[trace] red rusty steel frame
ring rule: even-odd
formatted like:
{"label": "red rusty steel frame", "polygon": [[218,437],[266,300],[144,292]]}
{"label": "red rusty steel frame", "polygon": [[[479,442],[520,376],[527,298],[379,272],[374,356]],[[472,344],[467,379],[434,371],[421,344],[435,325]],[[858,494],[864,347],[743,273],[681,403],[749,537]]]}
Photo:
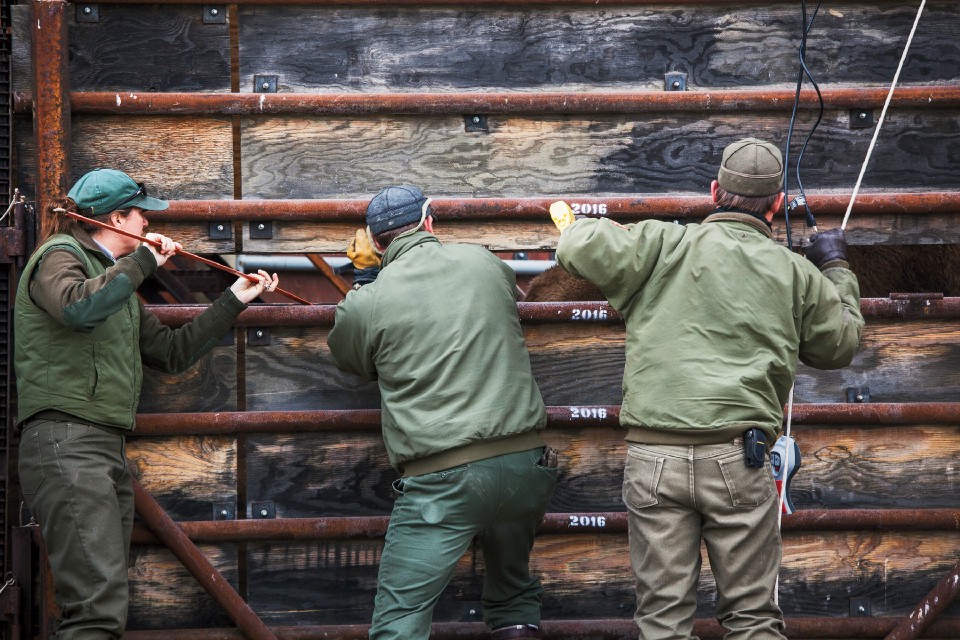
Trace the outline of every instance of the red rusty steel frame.
{"label": "red rusty steel frame", "polygon": [[69,93],[67,10],[69,3],[62,0],[34,0],[31,4],[32,13],[30,22],[31,28],[33,79],[37,99],[33,105],[33,130],[35,134],[37,180],[36,189],[37,207],[43,237],[49,227],[52,208],[68,193],[70,176],[69,165],[71,138],[71,115],[68,100]]}
{"label": "red rusty steel frame", "polygon": [[[185,521],[177,523],[191,541],[205,543],[242,542],[261,542],[286,540],[379,539],[386,535],[389,516],[337,517],[257,519],[211,521]],[[783,519],[783,530],[788,532],[859,531],[960,531],[960,509],[850,509],[844,510],[814,509],[798,511]],[[582,513],[547,513],[537,535],[599,534],[627,534],[627,512],[586,512]],[[132,540],[136,544],[156,544],[159,540],[145,527],[138,525],[134,527]]]}
{"label": "red rusty steel frame", "polygon": [[276,637],[188,537],[183,530],[144,489],[135,476],[131,478],[133,486],[136,510],[161,542],[172,552],[221,607],[249,640],[276,640]]}
{"label": "red rusty steel frame", "polygon": [[[897,624],[897,618],[889,617],[835,618],[798,618],[785,618],[787,636],[793,640],[881,638]],[[583,620],[545,620],[540,624],[543,640],[636,640],[639,631],[630,618]],[[273,627],[278,640],[367,640],[369,629],[367,625],[317,626]],[[236,630],[228,628],[208,629],[181,629],[138,631],[128,631],[123,635],[124,640],[242,640],[243,636]],[[489,629],[481,623],[447,622],[432,624],[431,640],[486,640],[489,636]],[[960,638],[960,618],[944,618],[930,626],[926,638]],[[710,619],[697,619],[694,623],[694,634],[704,640],[720,640],[726,632],[717,621]]]}
{"label": "red rusty steel frame", "polygon": [[898,624],[896,628],[887,635],[885,640],[913,640],[929,628],[940,614],[947,609],[957,596],[960,586],[960,563],[958,563],[934,588],[918,605],[912,613]]}
{"label": "red rusty steel frame", "polygon": [[[129,437],[185,435],[235,435],[245,433],[291,433],[345,431],[374,431],[380,429],[380,409],[345,409],[338,410],[264,411],[192,413],[157,413],[137,414],[136,429]],[[802,425],[885,426],[952,424],[960,423],[960,402],[922,402],[918,403],[859,403],[795,404],[793,411],[793,423]],[[552,428],[618,428],[620,407],[615,405],[547,406],[547,427]]]}
{"label": "red rusty steel frame", "polygon": [[[700,194],[666,196],[658,194],[636,194],[601,197],[579,194],[567,194],[553,197],[495,198],[436,198],[431,201],[436,216],[446,221],[495,221],[516,220],[549,222],[548,210],[551,203],[561,198],[596,211],[604,207],[606,217],[621,221],[635,221],[648,218],[669,220],[707,217],[715,207],[709,196]],[[151,220],[162,222],[237,221],[269,220],[277,222],[339,222],[363,226],[367,199],[250,199],[246,200],[172,200],[167,211],[151,212]],[[854,211],[858,215],[952,215],[960,211],[960,192],[890,192],[860,193]],[[842,217],[849,202],[850,193],[826,193],[809,196],[810,205],[820,217]]]}
{"label": "red rusty steel frame", "polygon": [[[522,323],[622,323],[622,317],[605,301],[584,301],[580,302],[518,302],[518,311]],[[309,326],[329,327],[334,324],[336,305],[318,305],[304,306],[285,304],[264,305],[253,305],[241,313],[236,322],[236,326],[271,326],[275,327],[292,326],[298,327]],[[899,299],[875,298],[861,299],[861,310],[866,318],[930,319],[960,319],[960,297],[945,298]],[[183,325],[195,318],[205,309],[207,305],[147,305],[149,309],[165,324],[175,327]]]}
{"label": "red rusty steel frame", "polygon": [[[661,5],[692,5],[706,6],[717,5],[728,8],[729,2],[718,0],[697,0],[693,2],[689,0],[471,0],[470,5],[485,6],[561,5],[572,5],[585,4],[590,6],[601,5],[644,5],[648,4]],[[460,6],[464,3],[453,2],[449,0],[237,0],[229,4],[242,5],[272,5],[363,6],[383,6],[411,5],[417,7],[427,5]],[[795,3],[795,0],[742,0],[738,4],[750,5],[755,4],[769,5],[774,4]],[[143,0],[101,0],[100,4],[143,4]],[[162,0],[153,4],[196,4],[196,0]],[[890,0],[879,0],[885,2]]]}
{"label": "red rusty steel frame", "polygon": [[[598,92],[370,93],[195,93],[109,92],[73,92],[69,103],[74,113],[105,115],[236,115],[243,116],[288,115],[450,115],[480,113],[496,115],[612,114],[651,112],[697,112],[788,110],[794,105],[795,89],[750,89],[746,90]],[[960,106],[960,85],[899,87],[891,103],[896,107],[955,108]],[[880,108],[889,90],[886,86],[858,88],[825,88],[821,90],[826,108]],[[14,92],[14,112],[27,112],[34,101],[28,92]],[[812,90],[801,91],[800,108],[819,108],[817,94]]]}

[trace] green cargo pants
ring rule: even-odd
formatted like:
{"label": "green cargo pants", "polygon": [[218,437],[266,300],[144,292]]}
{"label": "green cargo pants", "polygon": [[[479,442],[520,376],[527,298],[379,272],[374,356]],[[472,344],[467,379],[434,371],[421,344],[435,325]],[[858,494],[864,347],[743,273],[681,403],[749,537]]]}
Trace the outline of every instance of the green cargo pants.
{"label": "green cargo pants", "polygon": [[784,640],[782,613],[773,598],[781,557],[781,542],[777,521],[778,501],[769,461],[761,469],[745,467],[742,442],[696,446],[629,445],[624,477],[623,497],[628,513],[631,561],[636,579],[638,607],[635,617],[643,640],[690,640],[697,602],[696,593],[701,566],[701,538],[706,548],[717,589],[717,618],[729,631],[724,640]]}
{"label": "green cargo pants", "polygon": [[124,436],[84,423],[38,419],[27,421],[22,430],[19,451],[19,476],[26,503],[41,527],[62,613],[62,620],[56,634],[58,640],[96,640],[121,638],[126,624],[128,601],[127,565],[134,512],[133,492],[124,452]]}
{"label": "green cargo pants", "polygon": [[482,549],[485,571],[482,600],[484,621],[492,628],[515,624],[539,624],[542,589],[539,580],[531,577],[528,564],[536,530],[542,519],[558,477],[558,470],[537,465],[544,448],[497,456],[434,473],[400,479],[393,484],[397,496],[391,517],[380,562],[377,593],[370,634],[371,640],[427,640],[430,632],[433,608],[450,579],[457,563],[476,536]]}

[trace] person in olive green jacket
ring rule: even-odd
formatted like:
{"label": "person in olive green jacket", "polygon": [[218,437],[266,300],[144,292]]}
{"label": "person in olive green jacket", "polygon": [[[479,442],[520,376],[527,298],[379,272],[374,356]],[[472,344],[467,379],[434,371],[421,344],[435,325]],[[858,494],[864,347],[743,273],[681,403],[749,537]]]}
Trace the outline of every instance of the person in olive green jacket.
{"label": "person in olive green jacket", "polygon": [[[19,281],[14,311],[15,361],[18,394],[19,476],[25,501],[43,534],[62,616],[56,635],[59,640],[120,638],[125,630],[128,604],[127,564],[134,512],[133,490],[124,452],[125,435],[134,429],[142,379],[142,365],[170,372],[184,371],[217,344],[246,305],[264,291],[276,289],[278,279],[260,271],[255,282],[241,277],[196,319],[179,329],[169,329],[143,307],[135,292],[181,246],[163,235],[151,233],[144,237],[162,243],[158,248],[55,212],[51,232],[28,260]],[[148,223],[143,212],[167,209],[168,202],[148,196],[144,187],[119,170],[97,169],[81,177],[68,194],[68,209],[142,237]]]}
{"label": "person in olive green jacket", "polygon": [[759,432],[759,442],[775,442],[798,362],[828,370],[849,365],[855,354],[863,327],[857,278],[848,268],[844,235],[839,229],[815,235],[803,258],[772,241],[771,220],[783,204],[781,152],[772,144],[747,138],[727,146],[711,191],[718,209],[701,224],[679,225],[653,220],[622,226],[608,219],[573,219],[570,210],[559,207],[557,261],[570,273],[593,282],[626,319],[626,353],[620,421],[629,431],[622,497],[628,510],[631,559],[637,586],[637,620],[643,640],[691,639],[703,539],[717,584],[717,618],[728,629],[727,640],[783,638],[782,614],[773,597],[781,556],[775,484],[765,446],[758,446],[755,467],[747,466],[744,440]]}
{"label": "person in olive green jacket", "polygon": [[[540,433],[546,422],[545,407],[533,376],[517,313],[515,275],[502,261],[478,245],[442,244],[433,234],[433,219],[428,199],[414,186],[392,186],[377,194],[367,208],[368,231],[359,230],[347,253],[357,268],[355,287],[339,305],[328,343],[338,368],[378,382],[382,403],[382,430],[389,461],[403,476],[394,483],[396,498],[381,558],[370,638],[374,640],[427,640],[434,607],[460,559],[475,537],[480,541],[486,570],[482,598],[484,619],[496,640],[539,637],[541,584],[529,574],[529,553],[557,479],[555,453],[545,449]],[[375,254],[371,240],[384,252],[382,262]]]}

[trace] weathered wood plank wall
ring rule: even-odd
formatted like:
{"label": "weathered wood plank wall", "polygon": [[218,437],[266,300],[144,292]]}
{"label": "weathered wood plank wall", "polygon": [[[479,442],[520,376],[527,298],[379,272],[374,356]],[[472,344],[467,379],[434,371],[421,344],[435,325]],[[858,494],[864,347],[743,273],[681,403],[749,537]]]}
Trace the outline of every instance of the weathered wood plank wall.
{"label": "weathered wood plank wall", "polygon": [[[685,73],[688,91],[791,88],[796,79],[800,18],[798,7],[690,3],[655,6],[419,7],[233,6],[226,23],[205,24],[202,5],[99,5],[99,23],[70,21],[70,78],[73,91],[153,91],[256,92],[256,76],[275,76],[278,92],[363,93],[661,91],[666,73]],[[778,110],[489,116],[487,131],[465,131],[464,113],[415,116],[74,116],[71,166],[74,178],[97,166],[121,167],[163,197],[181,199],[367,198],[389,183],[419,183],[430,195],[462,197],[560,197],[706,193],[722,147],[736,138],[754,134],[785,146],[789,104]],[[146,487],[176,520],[214,520],[216,506],[233,506],[239,517],[257,518],[251,504],[269,504],[279,517],[387,515],[392,503],[389,468],[377,433],[344,431],[311,434],[132,438],[127,453]],[[377,389],[336,371],[326,347],[325,327],[270,327],[269,345],[249,345],[243,330],[182,376],[147,375],[140,411],[148,412],[378,408]],[[805,460],[793,492],[799,508],[956,507],[960,490],[958,425],[915,425],[892,427],[805,427],[797,433]],[[956,562],[957,532],[851,532],[785,534],[782,598],[787,615],[847,616],[851,597],[870,597],[874,615],[903,615]],[[381,540],[203,545],[213,563],[271,625],[365,623],[371,611]],[[871,320],[855,364],[837,373],[799,368],[797,402],[844,402],[849,387],[869,387],[873,402],[957,401],[960,397],[960,336],[956,320]],[[916,9],[911,2],[827,3],[811,33],[806,62],[824,87],[887,86]],[[537,543],[534,564],[544,577],[546,618],[630,617],[634,605],[625,534],[544,535]],[[536,376],[549,405],[618,404],[623,361],[623,326],[597,323],[525,324]],[[954,110],[934,106],[892,108],[864,183],[866,191],[960,191],[960,127]],[[227,626],[226,618],[166,551],[148,544],[133,551],[131,628]],[[570,428],[547,435],[564,453],[564,472],[550,510],[577,513],[621,511],[622,433],[611,429]],[[158,213],[150,225],[198,252],[342,252],[355,224],[274,221],[272,239],[251,239],[248,225],[237,225],[233,238],[213,240],[207,222],[166,220]],[[847,109],[829,108],[806,154],[802,173],[807,192],[849,192],[873,134]],[[954,1],[929,2],[900,83],[915,86],[960,84],[960,11]],[[876,214],[851,220],[851,245],[960,243],[956,212],[932,214]],[[552,248],[557,236],[546,218],[540,220],[439,222],[440,238],[508,250]],[[437,609],[437,620],[477,620],[482,557],[469,553]],[[14,89],[29,91],[29,5],[14,8]],[[19,188],[32,196],[34,154],[29,116],[20,115],[14,136]],[[708,567],[700,583],[698,616],[710,616],[715,595]],[[807,131],[816,114],[802,110],[797,130]],[[840,224],[835,217],[823,217],[822,228]],[[783,223],[776,226],[777,240],[785,243]]]}

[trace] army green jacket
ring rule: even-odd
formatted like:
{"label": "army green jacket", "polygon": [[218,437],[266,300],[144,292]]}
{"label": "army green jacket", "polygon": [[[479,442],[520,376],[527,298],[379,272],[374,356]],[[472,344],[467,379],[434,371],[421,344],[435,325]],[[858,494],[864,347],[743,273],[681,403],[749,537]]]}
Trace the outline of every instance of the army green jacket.
{"label": "army green jacket", "polygon": [[516,288],[514,272],[493,254],[478,246],[459,244],[442,245],[431,233],[419,232],[393,241],[385,252],[377,281],[349,293],[337,309],[335,323],[327,341],[338,368],[378,382],[381,395],[383,437],[391,464],[405,475],[418,475],[497,455],[530,449],[542,445],[539,432],[545,425],[545,408],[533,375],[516,308]]}
{"label": "army green jacket", "polygon": [[62,412],[105,427],[133,430],[141,389],[143,364],[169,373],[185,370],[218,343],[245,307],[229,289],[195,320],[175,330],[164,325],[142,305],[135,292],[145,278],[155,272],[158,266],[150,250],[143,246],[114,263],[85,231],[78,230],[75,235],[54,235],[32,255],[21,276],[14,309],[15,361],[18,395],[18,419],[20,423],[42,411]]}
{"label": "army green jacket", "polygon": [[557,251],[558,262],[572,274],[594,282],[626,322],[626,357],[620,422],[631,428],[626,439],[651,444],[687,444],[720,442],[731,439],[750,427],[760,427],[772,438],[780,429],[784,407],[795,376],[797,360],[815,368],[832,369],[847,366],[855,355],[864,323],[859,307],[859,289],[856,277],[841,260],[827,265],[822,274],[810,261],[773,242],[766,224],[748,214],[717,212],[701,224],[678,225],[654,220],[623,226],[606,219],[581,219],[562,232]]}

